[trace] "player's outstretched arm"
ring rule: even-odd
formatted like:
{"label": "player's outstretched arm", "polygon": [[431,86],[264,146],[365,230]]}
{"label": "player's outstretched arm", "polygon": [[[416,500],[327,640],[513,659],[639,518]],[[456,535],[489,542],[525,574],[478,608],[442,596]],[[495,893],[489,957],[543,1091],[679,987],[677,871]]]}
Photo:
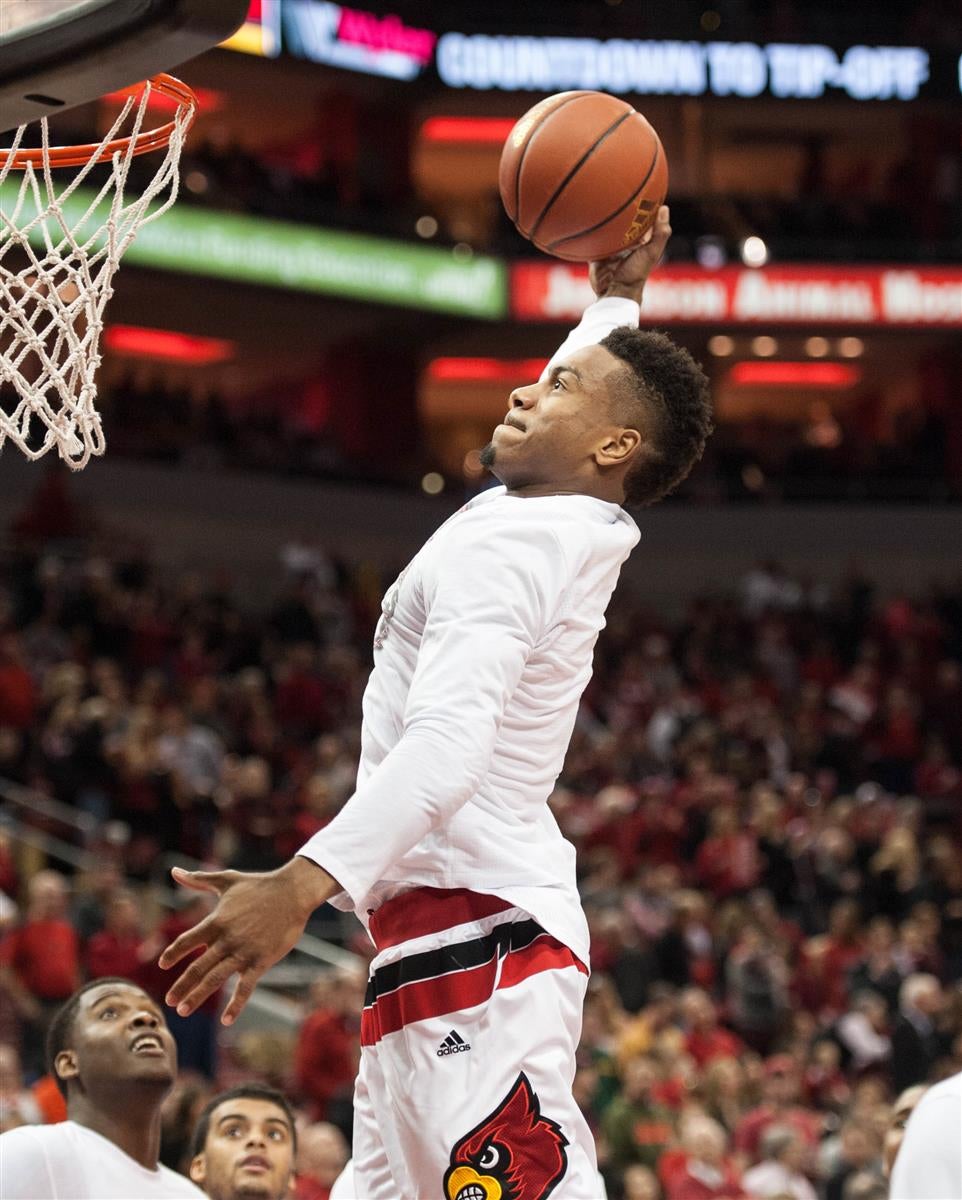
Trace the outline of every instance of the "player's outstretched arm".
{"label": "player's outstretched arm", "polygon": [[319,905],[341,890],[340,884],[314,862],[298,857],[273,872],[255,873],[233,871],[191,872],[175,867],[172,873],[176,883],[193,890],[211,892],[219,897],[214,911],[179,937],[161,954],[158,965],[167,970],[201,947],[205,951],[188,966],[169,990],[165,1000],[183,1016],[191,1014],[236,972],[239,978],[221,1021],[229,1025],[239,1015],[261,975],[295,946],[310,915]]}

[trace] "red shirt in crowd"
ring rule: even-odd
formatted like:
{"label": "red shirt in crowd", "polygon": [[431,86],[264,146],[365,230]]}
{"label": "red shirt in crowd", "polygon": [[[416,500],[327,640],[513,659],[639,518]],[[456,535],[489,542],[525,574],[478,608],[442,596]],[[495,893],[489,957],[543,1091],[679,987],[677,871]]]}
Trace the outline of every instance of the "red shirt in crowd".
{"label": "red shirt in crowd", "polygon": [[0,947],[0,961],[14,970],[23,986],[36,998],[49,1001],[66,999],[80,984],[80,954],[78,934],[67,920],[54,919],[27,922],[7,936]]}
{"label": "red shirt in crowd", "polygon": [[700,1068],[717,1058],[728,1057],[736,1058],[744,1051],[743,1043],[735,1034],[720,1026],[706,1032],[693,1031],[686,1036],[686,1051],[695,1061]]}
{"label": "red shirt in crowd", "polygon": [[310,1176],[300,1173],[296,1178],[293,1193],[293,1200],[329,1200],[331,1189]]}
{"label": "red shirt in crowd", "polygon": [[333,1097],[353,1084],[356,1072],[355,1049],[358,1034],[345,1017],[328,1009],[319,1009],[309,1014],[301,1025],[294,1056],[295,1078],[299,1090],[311,1102],[314,1120],[326,1120],[327,1106]]}
{"label": "red shirt in crowd", "polygon": [[795,1130],[801,1135],[807,1147],[814,1149],[818,1144],[821,1132],[821,1115],[797,1106],[780,1111],[768,1104],[762,1104],[749,1112],[739,1122],[734,1133],[734,1145],[736,1150],[747,1155],[753,1162],[758,1159],[761,1139],[767,1129],[773,1124],[786,1125]]}
{"label": "red shirt in crowd", "polygon": [[693,1174],[687,1167],[685,1171],[673,1185],[669,1187],[666,1194],[667,1200],[743,1200],[746,1194],[742,1189],[738,1176],[728,1168],[723,1171],[721,1180],[716,1184]]}
{"label": "red shirt in crowd", "polygon": [[140,939],[137,934],[123,937],[107,930],[102,930],[92,936],[88,942],[85,956],[87,972],[91,978],[117,976],[133,980],[138,980],[141,965],[139,954]]}
{"label": "red shirt in crowd", "polygon": [[20,730],[27,730],[33,722],[36,708],[37,692],[30,673],[18,661],[0,661],[0,727],[7,726]]}
{"label": "red shirt in crowd", "polygon": [[755,837],[747,831],[706,838],[697,853],[695,865],[698,877],[702,884],[719,898],[750,890],[758,885],[761,872],[761,862]]}

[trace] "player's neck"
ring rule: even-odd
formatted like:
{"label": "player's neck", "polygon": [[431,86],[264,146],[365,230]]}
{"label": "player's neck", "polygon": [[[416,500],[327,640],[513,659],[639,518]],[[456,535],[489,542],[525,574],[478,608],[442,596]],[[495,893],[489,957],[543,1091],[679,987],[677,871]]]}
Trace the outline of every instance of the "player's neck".
{"label": "player's neck", "polygon": [[588,496],[619,505],[624,502],[624,491],[619,484],[612,486],[600,481],[597,486],[591,487],[575,484],[561,484],[539,483],[524,484],[517,487],[507,487],[507,495],[519,497],[538,497],[572,495]]}
{"label": "player's neck", "polygon": [[160,1105],[151,1105],[146,1111],[138,1113],[129,1103],[130,1097],[121,1093],[118,1097],[118,1105],[115,1111],[108,1110],[101,1105],[95,1107],[86,1096],[72,1097],[68,1107],[69,1119],[107,1139],[142,1166],[149,1170],[156,1170],[158,1165],[161,1133]]}

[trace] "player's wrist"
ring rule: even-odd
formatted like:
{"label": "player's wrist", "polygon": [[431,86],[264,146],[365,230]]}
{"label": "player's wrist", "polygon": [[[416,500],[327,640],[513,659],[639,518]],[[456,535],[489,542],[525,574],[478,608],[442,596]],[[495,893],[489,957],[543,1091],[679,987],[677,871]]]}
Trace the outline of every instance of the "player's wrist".
{"label": "player's wrist", "polygon": [[619,298],[629,299],[640,305],[642,301],[645,284],[620,284],[614,283],[598,295],[598,299]]}
{"label": "player's wrist", "polygon": [[336,881],[321,867],[310,859],[298,854],[276,873],[290,890],[298,907],[305,914],[305,919],[318,907],[325,902],[340,889]]}

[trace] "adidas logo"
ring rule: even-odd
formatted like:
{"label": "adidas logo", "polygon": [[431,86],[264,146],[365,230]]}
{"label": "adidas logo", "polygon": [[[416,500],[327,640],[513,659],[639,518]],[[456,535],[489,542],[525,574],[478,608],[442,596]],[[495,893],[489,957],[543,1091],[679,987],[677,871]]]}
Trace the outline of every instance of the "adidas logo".
{"label": "adidas logo", "polygon": [[442,1057],[453,1054],[463,1053],[471,1050],[471,1045],[465,1042],[457,1032],[452,1030],[441,1043],[436,1052],[437,1057]]}

